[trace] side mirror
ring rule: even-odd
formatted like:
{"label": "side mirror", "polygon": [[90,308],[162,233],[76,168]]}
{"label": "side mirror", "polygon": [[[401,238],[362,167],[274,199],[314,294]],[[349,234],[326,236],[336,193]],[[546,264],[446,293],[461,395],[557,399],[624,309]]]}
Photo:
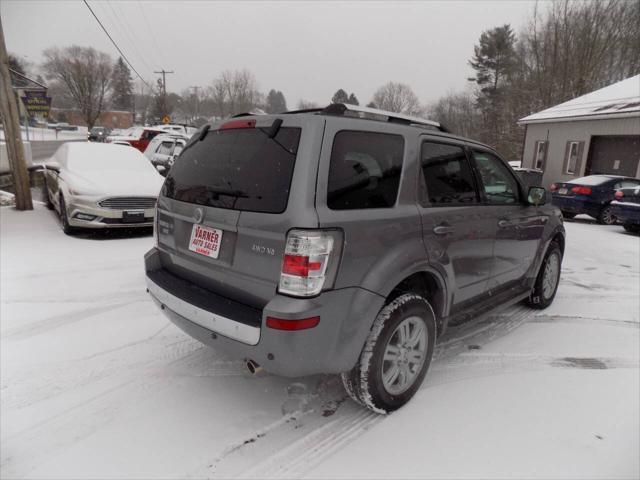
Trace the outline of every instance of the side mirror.
{"label": "side mirror", "polygon": [[529,204],[536,206],[540,206],[546,204],[546,190],[543,188],[534,186],[529,188],[528,196],[527,200]]}

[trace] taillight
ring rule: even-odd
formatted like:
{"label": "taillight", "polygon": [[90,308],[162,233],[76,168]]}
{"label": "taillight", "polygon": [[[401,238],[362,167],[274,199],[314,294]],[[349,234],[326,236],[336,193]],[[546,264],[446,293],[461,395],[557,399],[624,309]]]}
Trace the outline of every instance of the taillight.
{"label": "taillight", "polygon": [[589,195],[592,193],[592,189],[588,187],[578,186],[571,188],[571,192],[581,195]]}
{"label": "taillight", "polygon": [[332,253],[335,253],[334,237],[336,232],[316,230],[292,230],[288,233],[279,284],[279,292],[295,296],[307,297],[319,294],[323,288],[327,275],[327,269],[332,257]]}
{"label": "taillight", "polygon": [[619,190],[614,193],[615,199],[619,200],[623,198],[624,197],[624,193],[620,190]]}
{"label": "taillight", "polygon": [[320,321],[320,317],[316,316],[302,319],[282,319],[268,316],[266,320],[266,326],[273,329],[281,330],[294,331],[308,329],[316,327]]}
{"label": "taillight", "polygon": [[158,220],[159,222],[158,216],[158,212],[157,203],[156,206],[154,210],[153,232],[154,240],[154,245],[157,249],[159,245],[159,241]]}
{"label": "taillight", "polygon": [[554,183],[553,182],[550,186],[550,191],[552,192],[556,190],[558,188],[556,184]]}
{"label": "taillight", "polygon": [[219,130],[242,129],[247,128],[255,128],[256,123],[255,119],[246,120],[245,118],[240,120],[233,120],[225,123],[219,127]]}

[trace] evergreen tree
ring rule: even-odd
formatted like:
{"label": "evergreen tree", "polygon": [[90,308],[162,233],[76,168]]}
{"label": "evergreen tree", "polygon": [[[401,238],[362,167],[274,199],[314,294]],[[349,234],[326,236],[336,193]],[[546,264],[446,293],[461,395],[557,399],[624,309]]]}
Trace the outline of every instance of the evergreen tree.
{"label": "evergreen tree", "polygon": [[354,93],[351,93],[348,98],[348,100],[344,103],[347,103],[353,105],[359,105],[359,102],[357,98]]}
{"label": "evergreen tree", "polygon": [[112,87],[113,91],[111,99],[112,108],[116,110],[123,110],[128,111],[132,109],[133,105],[133,82],[130,70],[121,57],[120,56],[114,66],[112,77]]}
{"label": "evergreen tree", "polygon": [[336,91],[331,100],[332,103],[349,103],[349,97],[346,91],[342,89],[340,89]]}
{"label": "evergreen tree", "polygon": [[279,111],[282,112],[287,111],[287,104],[283,92],[279,91],[278,92],[277,91]]}
{"label": "evergreen tree", "polygon": [[265,109],[267,113],[279,113],[283,112],[287,110],[286,101],[284,96],[282,92],[271,89],[267,95]]}
{"label": "evergreen tree", "polygon": [[478,45],[474,46],[474,57],[468,62],[476,71],[475,81],[479,87],[476,98],[478,107],[482,113],[485,130],[481,136],[482,140],[500,150],[504,150],[503,141],[506,133],[510,128],[511,119],[505,116],[505,101],[508,96],[510,80],[517,66],[515,45],[516,39],[510,25],[506,24],[483,32],[480,37]]}

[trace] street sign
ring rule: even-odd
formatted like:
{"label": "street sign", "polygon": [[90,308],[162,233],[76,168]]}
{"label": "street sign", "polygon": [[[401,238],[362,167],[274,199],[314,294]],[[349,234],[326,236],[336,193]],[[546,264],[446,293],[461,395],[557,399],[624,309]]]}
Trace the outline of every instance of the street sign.
{"label": "street sign", "polygon": [[48,97],[44,91],[25,91],[21,99],[30,118],[31,117],[40,116],[46,118],[49,114],[51,106],[51,97]]}
{"label": "street sign", "polygon": [[165,115],[162,119],[162,123],[165,124],[169,124],[171,121],[170,117],[167,115]]}

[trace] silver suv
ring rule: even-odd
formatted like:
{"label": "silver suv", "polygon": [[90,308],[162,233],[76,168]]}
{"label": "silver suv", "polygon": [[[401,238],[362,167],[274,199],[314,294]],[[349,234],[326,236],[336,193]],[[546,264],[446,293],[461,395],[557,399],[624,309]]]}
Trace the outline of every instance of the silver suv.
{"label": "silver suv", "polygon": [[246,360],[251,372],[261,368],[278,375],[297,376],[321,373],[339,373],[351,398],[377,412],[389,412],[405,404],[419,388],[429,366],[437,339],[447,328],[522,300],[539,309],[554,301],[566,238],[559,209],[547,204],[544,188],[526,188],[496,151],[477,142],[449,134],[438,123],[382,111],[334,103],[327,108],[270,115],[243,115],[205,127],[192,137],[166,178],[157,206],[156,246],[145,255],[148,292],[168,317],[184,331],[204,343]]}

